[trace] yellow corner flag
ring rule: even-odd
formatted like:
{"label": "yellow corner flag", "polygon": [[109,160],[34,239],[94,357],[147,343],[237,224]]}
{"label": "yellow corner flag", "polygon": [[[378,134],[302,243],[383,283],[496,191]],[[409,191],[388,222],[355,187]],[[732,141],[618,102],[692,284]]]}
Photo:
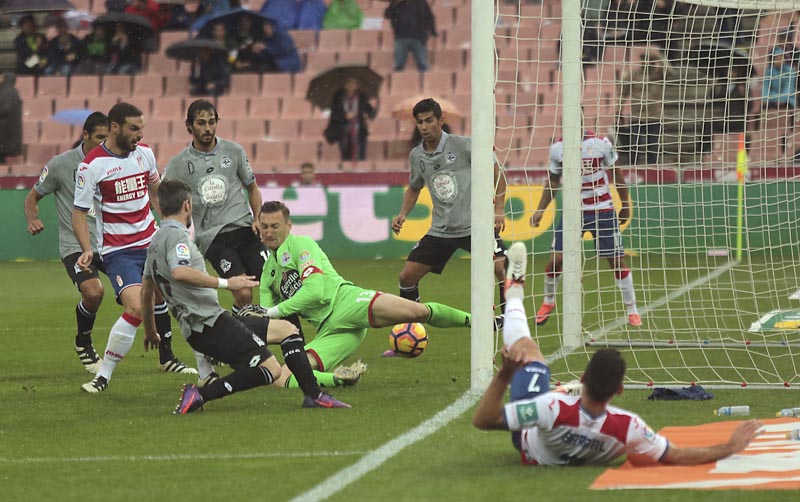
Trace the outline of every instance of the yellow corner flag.
{"label": "yellow corner flag", "polygon": [[737,158],[737,166],[736,170],[737,174],[737,181],[741,183],[744,182],[745,176],[748,170],[748,161],[747,152],[745,146],[745,136],[742,132],[739,136]]}

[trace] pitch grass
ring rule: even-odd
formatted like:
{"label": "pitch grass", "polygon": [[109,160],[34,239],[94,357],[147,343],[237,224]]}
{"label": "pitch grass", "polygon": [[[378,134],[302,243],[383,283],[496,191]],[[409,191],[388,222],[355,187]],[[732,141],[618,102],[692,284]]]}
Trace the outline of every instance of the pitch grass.
{"label": "pitch grass", "polygon": [[[388,344],[385,330],[373,330],[355,356],[369,364],[369,371],[357,386],[332,392],[354,406],[351,410],[302,410],[300,392],[280,389],[258,389],[208,404],[205,411],[182,417],[170,415],[186,377],[159,372],[157,353],[143,353],[140,336],[104,394],[92,396],[79,392],[79,386],[90,379],[73,353],[74,305],[78,297],[59,263],[0,264],[3,283],[0,293],[0,339],[0,499],[4,501],[67,500],[289,500],[447,407],[469,388],[469,341],[466,331],[429,329],[431,341],[426,354],[415,360],[383,359],[379,356]],[[521,466],[506,434],[481,432],[470,427],[471,410],[423,441],[416,443],[329,499],[335,501],[396,501],[569,500],[726,501],[751,500],[754,494],[746,492],[589,492],[587,488],[602,468],[533,468]],[[776,409],[794,404],[783,391],[720,391],[712,402],[647,402],[645,391],[628,391],[615,402],[640,413],[655,427],[696,424],[713,421],[712,410],[721,405],[750,404],[754,417],[771,417]],[[468,308],[468,261],[451,262],[443,277],[428,277],[423,284],[423,297]],[[335,261],[340,273],[366,286],[394,292],[400,261]],[[103,349],[109,328],[120,312],[108,290],[95,327],[95,344]],[[187,362],[193,360],[188,347],[177,334],[174,343],[177,354]],[[758,500],[788,500],[785,492],[758,492]],[[223,304],[230,305],[230,296],[223,292]]]}

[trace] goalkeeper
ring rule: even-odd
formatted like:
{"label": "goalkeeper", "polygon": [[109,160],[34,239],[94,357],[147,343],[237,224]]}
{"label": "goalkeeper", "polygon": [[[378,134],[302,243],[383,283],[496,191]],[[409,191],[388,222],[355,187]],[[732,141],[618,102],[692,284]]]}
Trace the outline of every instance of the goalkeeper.
{"label": "goalkeeper", "polygon": [[[260,300],[271,318],[282,318],[298,313],[317,329],[316,339],[306,344],[306,352],[320,386],[338,385],[332,373],[323,373],[352,355],[364,339],[369,327],[378,328],[406,322],[419,322],[442,328],[470,326],[471,314],[437,303],[422,304],[393,295],[357,287],[339,275],[317,243],[311,237],[291,235],[290,211],[281,201],[271,201],[263,204],[259,216],[259,228],[262,241],[270,251],[264,266],[260,284]],[[280,378],[274,384],[295,387],[297,383],[288,370],[283,367]]]}

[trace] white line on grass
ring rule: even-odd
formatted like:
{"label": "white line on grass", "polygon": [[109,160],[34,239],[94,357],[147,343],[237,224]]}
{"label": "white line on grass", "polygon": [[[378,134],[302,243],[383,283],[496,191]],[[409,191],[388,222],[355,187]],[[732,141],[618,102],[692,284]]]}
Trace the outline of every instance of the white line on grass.
{"label": "white line on grass", "polygon": [[378,467],[405,448],[431,435],[458,417],[477,402],[482,393],[478,391],[469,390],[452,404],[421,424],[371,452],[353,465],[349,466],[334,474],[311,489],[293,498],[290,502],[313,502],[325,500]]}
{"label": "white line on grass", "polygon": [[80,463],[103,462],[134,462],[157,461],[216,460],[241,460],[272,458],[296,458],[319,457],[340,457],[364,455],[364,451],[317,451],[315,452],[285,452],[226,454],[184,454],[162,455],[97,456],[85,457],[24,457],[18,458],[0,457],[0,464],[29,464],[52,463]]}

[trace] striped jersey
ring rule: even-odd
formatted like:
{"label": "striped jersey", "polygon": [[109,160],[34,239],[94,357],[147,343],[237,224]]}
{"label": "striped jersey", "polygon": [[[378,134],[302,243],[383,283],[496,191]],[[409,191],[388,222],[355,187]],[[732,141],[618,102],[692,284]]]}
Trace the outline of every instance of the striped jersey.
{"label": "striped jersey", "polygon": [[[603,136],[596,136],[592,131],[586,131],[581,144],[582,170],[582,186],[581,193],[583,211],[609,211],[613,209],[613,203],[610,191],[607,168],[612,168],[618,159],[616,150],[610,140]],[[559,139],[550,146],[550,163],[549,170],[553,175],[561,176],[563,168],[563,140]]]}
{"label": "striped jersey", "polygon": [[504,412],[507,425],[510,431],[521,431],[521,450],[523,463],[550,465],[573,465],[606,463],[626,453],[635,453],[649,457],[657,461],[661,460],[668,451],[669,443],[665,437],[654,432],[638,415],[614,406],[608,406],[605,413],[595,417],[580,406],[580,396],[571,396],[556,392],[548,392],[532,399],[515,401],[505,405]]}
{"label": "striped jersey", "polygon": [[155,220],[150,208],[149,187],[159,182],[160,178],[152,148],[140,143],[133,152],[124,157],[120,157],[112,153],[102,144],[91,151],[79,166],[76,181],[74,208],[87,211],[94,205],[95,209],[99,250],[102,255],[125,249],[147,248],[157,228]]}

